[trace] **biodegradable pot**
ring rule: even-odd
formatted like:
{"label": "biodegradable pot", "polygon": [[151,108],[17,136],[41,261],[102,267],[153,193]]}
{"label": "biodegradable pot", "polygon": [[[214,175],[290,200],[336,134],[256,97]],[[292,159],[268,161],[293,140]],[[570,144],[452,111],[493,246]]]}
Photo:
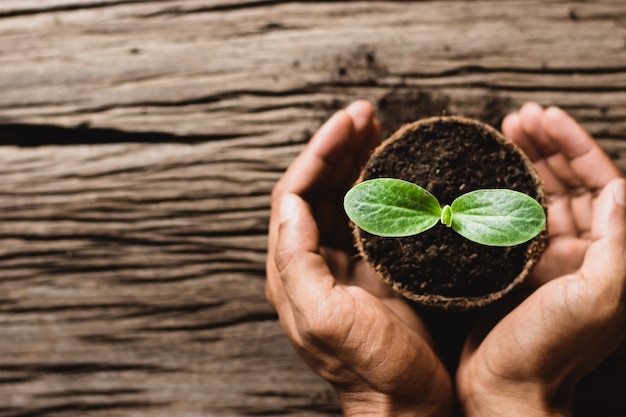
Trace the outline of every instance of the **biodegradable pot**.
{"label": "biodegradable pot", "polygon": [[[508,247],[492,247],[471,242],[442,224],[438,224],[433,228],[414,236],[399,238],[380,237],[370,234],[355,226],[354,231],[357,248],[362,256],[374,269],[382,281],[390,285],[396,292],[409,299],[424,305],[465,310],[486,305],[500,298],[523,281],[539,258],[547,243],[546,229],[537,236],[524,244]],[[396,178],[419,184],[437,197],[442,205],[451,203],[456,197],[473,190],[494,188],[520,191],[536,199],[545,208],[543,191],[534,167],[519,148],[495,129],[478,121],[460,117],[434,117],[405,125],[376,149],[363,169],[359,181],[377,178]]]}

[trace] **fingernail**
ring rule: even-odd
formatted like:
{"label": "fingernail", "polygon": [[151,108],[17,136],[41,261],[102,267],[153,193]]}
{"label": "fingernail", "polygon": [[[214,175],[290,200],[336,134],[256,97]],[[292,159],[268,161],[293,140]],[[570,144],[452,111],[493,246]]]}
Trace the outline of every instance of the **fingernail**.
{"label": "fingernail", "polygon": [[357,112],[364,106],[368,105],[368,103],[363,100],[356,100],[349,104],[345,109],[347,111],[352,114]]}
{"label": "fingernail", "polygon": [[298,201],[296,196],[292,194],[286,194],[281,198],[280,207],[280,222],[290,221],[293,217],[294,218],[297,212],[297,207]]}
{"label": "fingernail", "polygon": [[359,100],[353,102],[344,109],[349,113],[353,120],[354,126],[358,128],[364,126],[367,122],[372,116],[372,110],[371,105],[367,102],[363,100]]}
{"label": "fingernail", "polygon": [[613,193],[615,202],[619,205],[623,207],[626,207],[626,180],[621,180],[615,184],[613,188]]}

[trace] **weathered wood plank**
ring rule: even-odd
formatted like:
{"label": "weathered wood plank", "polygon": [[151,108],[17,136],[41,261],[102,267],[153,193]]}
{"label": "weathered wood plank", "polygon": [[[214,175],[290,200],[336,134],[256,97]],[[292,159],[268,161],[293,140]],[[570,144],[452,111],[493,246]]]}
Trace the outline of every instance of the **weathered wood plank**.
{"label": "weathered wood plank", "polygon": [[277,129],[296,130],[314,113],[319,116],[333,101],[365,96],[375,101],[391,87],[433,88],[450,99],[456,112],[471,113],[472,103],[465,103],[465,96],[506,96],[514,106],[530,98],[551,104],[605,108],[609,117],[614,109],[622,107],[626,63],[624,9],[620,1],[528,3],[517,0],[495,10],[491,2],[325,2],[308,4],[275,1],[261,8],[255,1],[224,10],[207,1],[113,2],[107,7],[18,16],[3,21],[0,30],[3,42],[0,46],[0,121],[96,126],[187,134],[257,134]]}
{"label": "weathered wood plank", "polygon": [[5,340],[0,353],[0,401],[7,415],[131,415],[148,412],[152,415],[240,415],[261,412],[306,408],[302,415],[313,415],[334,406],[329,388],[304,368],[294,356],[263,297],[268,194],[277,175],[277,161],[262,158],[273,152],[240,154],[218,142],[191,146],[174,144],[47,147],[29,149],[5,148],[1,154],[0,281],[4,293],[0,302],[0,332]]}
{"label": "weathered wood plank", "polygon": [[[562,106],[583,123],[626,170],[626,5],[621,1],[568,2],[512,1],[343,2],[239,1],[10,0],[0,3],[0,121],[0,169],[0,338],[0,416],[165,416],[318,415],[339,414],[330,387],[308,371],[289,346],[263,296],[267,221],[271,186],[322,120],[338,107],[362,96],[376,103],[385,131],[395,130],[402,122],[434,114],[465,114],[497,124],[502,115],[528,100]],[[623,415],[626,362],[619,352],[598,376],[610,374],[616,389],[591,393]],[[60,132],[76,145],[21,147],[13,145],[57,143]],[[584,415],[595,415],[590,397],[578,404]],[[148,132],[142,136],[124,136],[122,132]],[[587,383],[586,390],[603,385]]]}

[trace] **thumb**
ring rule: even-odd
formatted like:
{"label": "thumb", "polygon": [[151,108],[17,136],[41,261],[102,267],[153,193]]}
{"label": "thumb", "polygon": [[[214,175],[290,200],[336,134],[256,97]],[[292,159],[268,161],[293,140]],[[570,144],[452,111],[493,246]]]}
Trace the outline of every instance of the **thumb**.
{"label": "thumb", "polygon": [[581,357],[579,363],[580,372],[584,373],[594,369],[600,362],[614,351],[624,337],[626,329],[626,180],[619,178],[613,180],[606,185],[594,203],[591,232],[592,242],[588,249],[579,272],[565,280],[569,291],[565,291],[569,296],[572,326],[578,331],[572,331],[572,336],[577,338],[576,342],[579,350],[587,352],[586,358]]}
{"label": "thumb", "polygon": [[280,201],[279,212],[279,226],[277,244],[277,260],[278,266],[286,266],[285,261],[289,261],[298,252],[304,252],[319,253],[319,230],[316,222],[314,218],[309,204],[298,195],[293,193],[288,193],[283,195]]}
{"label": "thumb", "polygon": [[303,309],[310,311],[324,302],[334,285],[334,279],[327,264],[319,252],[319,230],[310,207],[301,197],[295,194],[285,194],[282,198],[280,204],[280,219],[275,256],[275,262],[287,296],[295,312]]}
{"label": "thumb", "polygon": [[592,242],[586,254],[580,272],[583,277],[596,280],[599,285],[605,286],[607,290],[615,295],[623,295],[626,283],[626,179],[618,178],[609,182],[604,188],[594,204],[591,231]]}

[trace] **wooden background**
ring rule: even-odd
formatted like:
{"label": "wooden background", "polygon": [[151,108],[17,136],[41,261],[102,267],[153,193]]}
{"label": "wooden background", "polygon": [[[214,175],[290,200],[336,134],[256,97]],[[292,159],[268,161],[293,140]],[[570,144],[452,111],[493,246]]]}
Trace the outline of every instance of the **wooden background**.
{"label": "wooden background", "polygon": [[[562,107],[584,124],[622,168],[626,168],[626,3],[622,0],[570,1],[423,1],[409,2],[245,0],[134,1],[128,0],[0,0],[0,417],[65,416],[319,416],[340,413],[330,387],[307,369],[289,346],[264,298],[264,270],[269,194],[273,184],[322,121],[336,109],[359,97],[375,103],[386,133],[396,129],[403,122],[444,112],[480,118],[497,126],[503,115],[528,100]],[[622,416],[626,414],[626,354],[623,349],[603,368],[611,383],[587,383],[591,399],[579,402],[579,415]]]}

